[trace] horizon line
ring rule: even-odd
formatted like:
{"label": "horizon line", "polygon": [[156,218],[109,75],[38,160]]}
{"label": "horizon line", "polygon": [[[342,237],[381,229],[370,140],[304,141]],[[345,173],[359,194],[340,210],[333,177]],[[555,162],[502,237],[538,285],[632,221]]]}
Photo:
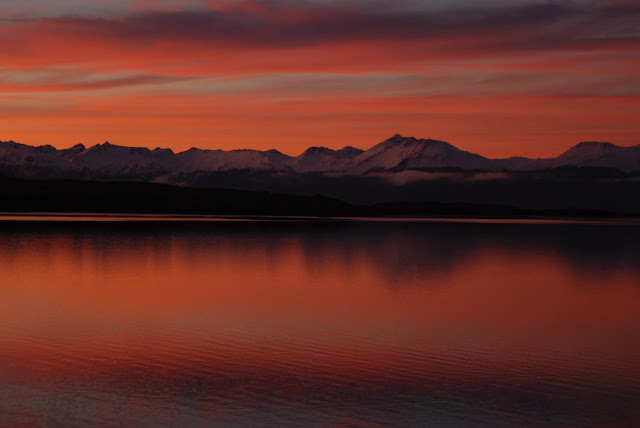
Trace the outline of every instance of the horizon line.
{"label": "horizon line", "polygon": [[[11,143],[34,148],[47,147],[51,147],[57,150],[68,150],[81,145],[85,151],[95,147],[110,146],[119,147],[148,149],[149,151],[162,150],[169,150],[175,155],[194,150],[214,152],[224,152],[251,151],[263,153],[274,151],[289,157],[296,158],[313,148],[326,149],[335,152],[349,148],[360,150],[364,152],[380,144],[398,137],[406,140],[411,139],[418,141],[425,141],[445,143],[459,150],[481,156],[487,159],[495,159],[528,158],[519,154],[506,157],[488,157],[476,152],[463,149],[447,141],[438,139],[426,138],[418,138],[414,136],[406,136],[396,132],[394,135],[381,141],[375,143],[366,149],[359,148],[348,144],[338,149],[334,149],[324,146],[319,146],[315,145],[309,146],[298,155],[290,155],[276,148],[272,148],[264,150],[245,148],[227,149],[205,149],[193,146],[188,149],[177,151],[169,147],[163,147],[157,146],[153,148],[146,146],[133,146],[114,144],[108,140],[102,143],[98,143],[88,146],[81,142],[64,148],[58,147],[51,144],[33,145],[18,142],[12,139],[6,141],[0,140],[0,143]],[[565,150],[554,157],[559,156],[577,146],[584,143],[607,144],[617,147],[624,148],[639,147],[640,143],[628,146],[615,144],[609,141],[584,140],[570,146]],[[552,159],[541,157],[532,157],[531,159]]]}

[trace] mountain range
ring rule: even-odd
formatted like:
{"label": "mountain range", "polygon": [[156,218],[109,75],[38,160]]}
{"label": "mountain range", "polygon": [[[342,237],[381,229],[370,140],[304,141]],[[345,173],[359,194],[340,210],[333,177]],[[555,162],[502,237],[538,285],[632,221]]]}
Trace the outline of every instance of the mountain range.
{"label": "mountain range", "polygon": [[321,195],[354,204],[370,204],[406,202],[501,204],[527,209],[559,209],[572,208],[640,213],[640,145],[624,147],[602,142],[581,142],[555,158],[533,159],[521,157],[493,159],[459,149],[443,141],[396,135],[366,150],[347,146],[339,150],[322,147],[310,147],[298,156],[290,156],[275,150],[205,150],[194,148],[177,153],[169,149],[119,146],[107,143],[86,147],[82,143],[66,149],[57,149],[49,145],[35,147],[12,142],[0,142],[0,175],[11,179],[103,181],[159,183],[185,187],[229,189],[299,195]]}
{"label": "mountain range", "polygon": [[447,142],[396,135],[364,151],[350,146],[337,150],[322,147],[311,147],[298,156],[290,156],[275,150],[205,150],[194,148],[176,154],[170,149],[117,146],[107,142],[87,148],[81,144],[59,150],[49,145],[35,147],[11,142],[0,142],[0,174],[21,178],[77,178],[174,182],[175,178],[198,174],[237,170],[269,171],[275,173],[361,175],[389,171],[456,169],[468,171],[529,171],[570,166],[579,167],[600,167],[613,168],[626,172],[640,171],[640,146],[622,147],[610,143],[592,142],[581,142],[556,158],[536,159],[517,157],[505,159],[491,159],[459,149]]}

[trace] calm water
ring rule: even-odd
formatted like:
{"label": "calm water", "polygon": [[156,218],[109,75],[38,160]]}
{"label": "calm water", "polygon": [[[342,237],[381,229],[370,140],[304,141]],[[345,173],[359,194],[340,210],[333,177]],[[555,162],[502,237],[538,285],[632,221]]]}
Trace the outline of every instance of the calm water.
{"label": "calm water", "polygon": [[85,223],[0,221],[0,427],[164,426],[640,426],[640,227],[631,225],[356,222],[127,222]]}

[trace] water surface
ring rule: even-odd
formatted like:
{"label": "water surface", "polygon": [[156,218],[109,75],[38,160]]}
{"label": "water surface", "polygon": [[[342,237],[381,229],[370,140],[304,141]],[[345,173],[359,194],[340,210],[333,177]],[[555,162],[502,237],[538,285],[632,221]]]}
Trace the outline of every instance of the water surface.
{"label": "water surface", "polygon": [[0,426],[328,426],[635,426],[640,419],[640,226],[624,224],[304,221],[130,221],[89,222],[15,221],[0,221]]}

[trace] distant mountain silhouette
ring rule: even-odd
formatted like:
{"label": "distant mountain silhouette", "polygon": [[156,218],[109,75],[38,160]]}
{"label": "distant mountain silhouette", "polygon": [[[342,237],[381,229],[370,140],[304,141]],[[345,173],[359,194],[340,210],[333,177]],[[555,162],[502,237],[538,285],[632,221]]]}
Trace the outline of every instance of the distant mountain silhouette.
{"label": "distant mountain silhouette", "polygon": [[0,142],[0,177],[32,180],[69,180],[159,183],[187,187],[228,189],[310,196],[317,195],[338,199],[351,204],[409,203],[486,204],[508,205],[524,209],[564,209],[568,208],[635,213],[640,213],[640,146],[622,147],[610,143],[582,142],[555,158],[535,159],[516,157],[505,159],[492,159],[462,150],[442,141],[396,135],[364,151],[350,146],[337,150],[320,147],[311,147],[298,156],[290,156],[275,150],[203,150],[194,148],[175,154],[171,149],[128,147],[104,143],[87,148],[80,144],[61,150],[48,145],[36,147],[11,142]]}
{"label": "distant mountain silhouette", "polygon": [[251,170],[278,173],[327,173],[347,175],[360,175],[373,172],[436,169],[456,169],[468,171],[528,171],[568,166],[613,168],[627,172],[640,171],[640,146],[622,147],[609,143],[589,142],[580,143],[556,158],[542,159],[532,159],[517,157],[506,159],[492,159],[461,150],[446,142],[396,135],[364,151],[348,146],[340,150],[334,150],[322,147],[311,147],[297,157],[289,156],[276,150],[205,150],[194,148],[178,153],[168,149],[151,150],[146,148],[119,146],[106,142],[89,148],[79,144],[67,149],[59,150],[49,145],[34,147],[12,142],[0,142],[0,174],[23,178],[50,178],[129,179],[137,181],[176,182],[175,177],[181,177],[176,181],[189,185],[184,179],[187,175],[236,170]]}

